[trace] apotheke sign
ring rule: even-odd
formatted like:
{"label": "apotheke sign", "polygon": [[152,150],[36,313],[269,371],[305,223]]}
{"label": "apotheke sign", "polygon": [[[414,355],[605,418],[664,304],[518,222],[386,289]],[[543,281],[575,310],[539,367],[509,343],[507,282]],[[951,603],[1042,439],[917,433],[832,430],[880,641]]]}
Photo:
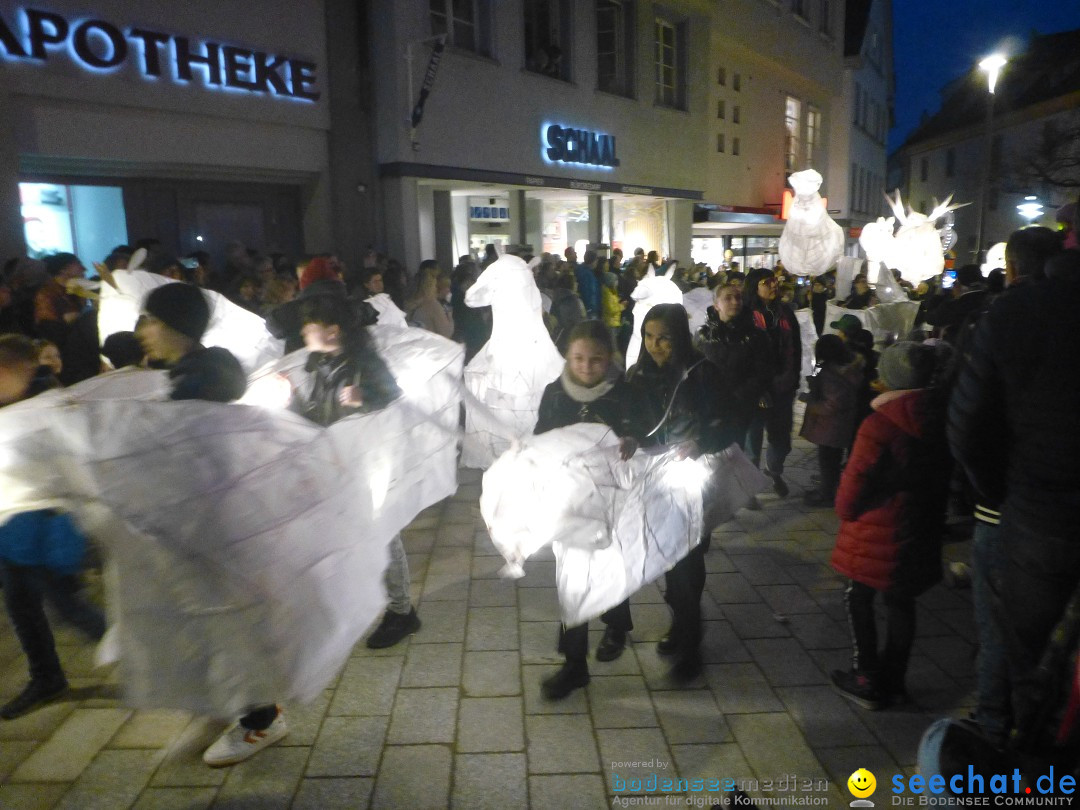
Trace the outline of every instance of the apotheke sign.
{"label": "apotheke sign", "polygon": [[11,23],[0,16],[0,61],[17,62],[22,60],[46,62],[53,56],[65,55],[80,68],[95,73],[114,73],[130,60],[136,61],[140,73],[149,80],[166,76],[182,86],[192,83],[197,73],[206,88],[250,93],[310,102],[318,101],[317,64],[207,40],[193,42],[187,37],[133,27],[123,31],[116,25],[100,19],[69,20],[57,13],[28,8],[19,11],[20,37]]}

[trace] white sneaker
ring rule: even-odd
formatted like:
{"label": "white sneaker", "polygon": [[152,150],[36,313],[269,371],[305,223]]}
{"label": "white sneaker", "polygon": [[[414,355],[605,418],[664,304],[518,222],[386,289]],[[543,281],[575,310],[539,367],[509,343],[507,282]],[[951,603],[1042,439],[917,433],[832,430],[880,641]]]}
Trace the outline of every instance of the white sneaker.
{"label": "white sneaker", "polygon": [[258,752],[284,738],[288,732],[288,728],[280,708],[277,715],[267,729],[260,731],[246,729],[237,722],[231,725],[203,754],[204,763],[212,767],[224,767],[244,761]]}

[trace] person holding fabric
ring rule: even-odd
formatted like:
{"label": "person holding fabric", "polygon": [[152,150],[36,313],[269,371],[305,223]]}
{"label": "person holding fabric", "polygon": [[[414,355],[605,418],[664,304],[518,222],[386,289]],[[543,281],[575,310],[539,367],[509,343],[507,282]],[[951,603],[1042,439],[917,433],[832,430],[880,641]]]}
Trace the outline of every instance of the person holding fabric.
{"label": "person holding fabric", "polygon": [[[686,311],[681,304],[659,304],[650,309],[641,327],[642,348],[635,364],[626,375],[644,422],[652,426],[639,437],[644,446],[677,445],[685,459],[725,449],[722,411],[717,392],[720,387],[719,375],[715,366],[694,350]],[[659,654],[676,657],[673,672],[678,679],[689,680],[701,672],[701,597],[705,583],[705,557],[710,541],[710,534],[705,534],[697,545],[665,575],[665,599],[674,612],[670,631],[658,644]]]}
{"label": "person holding fabric", "polygon": [[761,399],[747,438],[750,455],[755,464],[760,464],[764,438],[768,438],[768,447],[765,458],[765,472],[773,479],[775,493],[784,498],[790,491],[783,477],[785,459],[791,450],[794,401],[800,384],[802,352],[800,329],[793,311],[779,300],[777,278],[766,268],[756,268],[747,275],[743,289],[744,305],[750,313],[756,328],[765,332],[770,342],[772,371],[770,383]]}
{"label": "person holding fabric", "polygon": [[[620,439],[621,456],[625,460],[631,457],[638,447],[633,435],[631,391],[623,380],[610,374],[614,346],[609,330],[600,321],[589,320],[578,323],[569,333],[566,365],[560,377],[546,387],[539,408],[534,435],[579,423],[597,423],[607,425]],[[574,689],[588,685],[590,678],[587,662],[588,642],[588,622],[572,627],[561,626],[558,647],[565,657],[565,663],[559,671],[542,682],[542,692],[547,699],[556,700],[567,697]],[[628,599],[600,616],[606,627],[596,651],[597,661],[616,660],[624,650],[627,634],[633,627]]]}

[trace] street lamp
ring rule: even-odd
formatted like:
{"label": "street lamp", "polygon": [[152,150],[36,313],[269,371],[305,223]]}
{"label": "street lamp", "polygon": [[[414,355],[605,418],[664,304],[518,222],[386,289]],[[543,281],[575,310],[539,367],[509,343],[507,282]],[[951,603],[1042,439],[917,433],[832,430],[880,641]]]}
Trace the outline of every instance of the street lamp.
{"label": "street lamp", "polygon": [[993,54],[981,60],[978,64],[979,69],[987,73],[989,94],[987,100],[984,139],[984,159],[977,230],[976,255],[980,252],[982,248],[989,193],[991,166],[992,136],[992,125],[995,93],[997,81],[1002,70],[1007,63],[1007,58],[1001,54]]}

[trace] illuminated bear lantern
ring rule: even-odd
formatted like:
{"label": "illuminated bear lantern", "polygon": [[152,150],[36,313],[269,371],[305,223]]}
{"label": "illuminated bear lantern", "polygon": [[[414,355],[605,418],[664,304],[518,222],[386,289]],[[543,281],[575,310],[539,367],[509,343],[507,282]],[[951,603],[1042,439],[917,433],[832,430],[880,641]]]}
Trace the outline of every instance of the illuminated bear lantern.
{"label": "illuminated bear lantern", "polygon": [[818,192],[823,181],[822,176],[815,170],[809,169],[791,174],[789,181],[795,194],[779,244],[779,255],[786,269],[798,275],[818,276],[829,270],[843,253],[844,243],[843,230],[829,215]]}

